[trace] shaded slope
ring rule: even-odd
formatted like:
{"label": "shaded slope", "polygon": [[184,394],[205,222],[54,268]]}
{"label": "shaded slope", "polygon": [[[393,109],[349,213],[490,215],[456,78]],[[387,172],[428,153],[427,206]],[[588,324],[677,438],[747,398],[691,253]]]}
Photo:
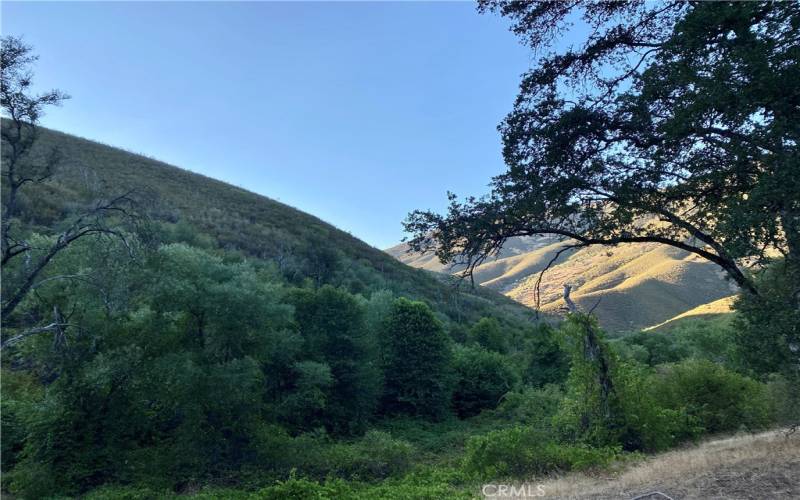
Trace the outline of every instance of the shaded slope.
{"label": "shaded slope", "polygon": [[140,155],[56,131],[41,129],[41,136],[36,149],[41,154],[51,147],[58,147],[63,159],[53,178],[44,185],[33,187],[20,203],[36,206],[36,219],[26,222],[44,229],[57,225],[59,220],[90,200],[117,195],[133,189],[155,219],[208,244],[275,263],[286,276],[297,281],[308,278],[343,286],[355,293],[387,289],[397,294],[427,301],[438,311],[456,319],[474,319],[486,314],[507,314],[522,318],[529,317],[526,310],[500,294],[482,289],[472,291],[458,290],[439,275],[408,267],[351,235],[313,216],[258,194]]}

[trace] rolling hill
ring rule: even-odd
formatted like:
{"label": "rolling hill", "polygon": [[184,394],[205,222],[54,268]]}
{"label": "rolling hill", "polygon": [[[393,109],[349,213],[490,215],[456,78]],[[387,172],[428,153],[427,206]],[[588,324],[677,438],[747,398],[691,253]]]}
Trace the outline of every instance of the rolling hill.
{"label": "rolling hill", "polygon": [[[641,329],[661,324],[705,304],[731,296],[737,291],[725,278],[721,270],[714,265],[682,250],[653,243],[620,245],[614,248],[590,247],[564,253],[544,275],[540,288],[539,306],[543,312],[558,312],[563,307],[562,294],[563,284],[572,284],[574,301],[585,310],[593,309],[604,328],[619,331]],[[536,283],[540,273],[564,244],[554,237],[526,237],[511,239],[497,257],[486,262],[475,269],[475,281],[486,287],[492,288],[523,304],[533,307],[537,306]],[[461,269],[444,267],[433,255],[420,255],[408,252],[405,243],[386,250],[389,254],[410,265],[433,271],[455,273]]]}
{"label": "rolling hill", "polygon": [[[536,306],[535,285],[539,273],[563,244],[554,237],[527,237],[511,239],[497,257],[476,268],[475,281],[482,286],[472,291],[445,276],[460,269],[444,267],[434,256],[409,254],[405,245],[398,245],[383,252],[314,216],[258,194],[140,155],[82,138],[42,128],[38,147],[41,154],[56,146],[63,159],[49,182],[33,187],[20,203],[37,203],[36,220],[26,221],[34,226],[51,227],[89,201],[134,190],[153,218],[197,239],[194,243],[215,246],[261,259],[274,261],[285,274],[300,278],[328,273],[327,279],[356,293],[383,289],[429,302],[443,316],[471,321],[484,315],[507,316],[528,322],[531,313],[517,304]],[[562,284],[569,283],[574,287],[573,298],[584,309],[594,308],[603,326],[616,330],[631,330],[659,325],[704,304],[732,295],[735,291],[715,266],[678,249],[651,244],[628,245],[611,249],[594,247],[563,254],[545,275],[541,287],[540,310],[547,312],[560,312]]]}
{"label": "rolling hill", "polygon": [[700,321],[707,322],[713,322],[728,321],[732,318],[733,306],[735,294],[718,300],[701,305],[680,314],[664,322],[647,328],[646,331],[655,330],[665,331],[687,323]]}
{"label": "rolling hill", "polygon": [[470,290],[439,274],[413,268],[401,263],[379,250],[316,217],[271,199],[202,175],[141,155],[57,131],[41,128],[34,155],[44,155],[52,148],[58,149],[62,159],[49,181],[28,187],[21,195],[20,204],[37,210],[23,210],[29,217],[24,223],[45,233],[92,201],[132,191],[154,221],[195,245],[223,249],[265,261],[271,261],[291,280],[298,282],[309,278],[344,287],[354,294],[386,289],[396,294],[428,302],[441,316],[460,321],[474,321],[485,315],[491,315],[511,321],[529,322],[530,312],[513,301],[489,289]]}

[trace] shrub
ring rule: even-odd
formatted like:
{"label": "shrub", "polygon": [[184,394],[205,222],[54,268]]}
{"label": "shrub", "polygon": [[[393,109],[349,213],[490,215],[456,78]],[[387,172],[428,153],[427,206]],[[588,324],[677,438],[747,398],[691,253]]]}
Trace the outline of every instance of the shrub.
{"label": "shrub", "polygon": [[24,446],[26,432],[25,419],[26,411],[42,398],[43,389],[33,376],[25,372],[19,371],[14,371],[3,369],[0,379],[2,380],[2,391],[0,391],[0,433],[2,437],[0,441],[2,462],[1,466],[3,472],[9,471],[17,461]]}
{"label": "shrub", "polygon": [[548,385],[542,388],[524,387],[517,391],[507,393],[501,402],[493,413],[497,417],[510,422],[524,422],[536,428],[550,428],[552,419],[558,410],[559,405],[564,396],[560,387],[555,385]]}
{"label": "shrub", "polygon": [[[562,401],[554,421],[563,438],[582,442],[595,446],[619,446],[628,451],[640,450],[655,451],[670,447],[680,440],[697,435],[703,429],[697,429],[696,420],[681,407],[669,407],[659,403],[651,388],[650,371],[633,362],[621,360],[609,347],[593,319],[572,316],[562,327],[565,337],[565,344],[572,354],[570,372],[567,384],[567,395]],[[586,328],[593,328],[596,335],[597,350],[596,359],[590,361],[585,357]],[[605,394],[601,393],[601,375],[610,389]]]}
{"label": "shrub", "polygon": [[620,339],[613,344],[624,357],[652,366],[669,362],[676,362],[689,356],[689,349],[684,345],[678,345],[675,336],[659,332],[638,332]]}
{"label": "shrub", "polygon": [[51,466],[35,462],[34,460],[27,459],[20,462],[10,473],[4,474],[3,483],[3,487],[8,489],[11,493],[22,498],[44,498],[52,496],[60,492],[64,492],[63,486],[59,484],[56,478],[56,474]]}
{"label": "shrub", "polygon": [[523,382],[533,386],[540,387],[550,384],[562,384],[567,378],[569,371],[569,355],[561,346],[555,330],[546,324],[541,324],[529,330],[530,332],[525,341],[525,354],[527,366],[523,374]]}
{"label": "shrub", "polygon": [[402,474],[411,467],[415,451],[414,447],[406,441],[394,438],[388,433],[372,430],[360,439],[349,442],[333,442],[323,430],[294,437],[289,436],[284,430],[276,426],[264,426],[258,433],[259,458],[265,470],[260,473],[271,472],[273,477],[285,477],[293,469],[299,470],[310,477],[321,479],[331,475],[349,479],[374,480]]}
{"label": "shrub", "polygon": [[596,467],[604,467],[620,457],[620,447],[607,447],[595,448],[580,444],[563,444],[554,442],[543,432],[527,427],[517,426],[509,429],[493,431],[485,435],[471,438],[467,443],[464,461],[464,467],[467,472],[475,474],[482,478],[492,478],[512,476],[516,477],[534,474],[543,474]]}
{"label": "shrub", "polygon": [[174,493],[169,490],[156,490],[149,487],[141,486],[115,486],[104,486],[93,491],[83,497],[86,500],[167,500],[175,497]]}
{"label": "shrub", "polygon": [[495,408],[503,395],[514,387],[518,382],[519,378],[507,359],[498,353],[475,347],[460,347],[455,350],[453,365],[457,379],[453,395],[453,406],[459,417],[463,418],[476,415],[483,409]]}
{"label": "shrub", "polygon": [[783,375],[773,374],[767,384],[767,390],[770,400],[774,406],[774,415],[776,423],[787,426],[796,425],[800,425],[800,375],[796,374]]}
{"label": "shrub", "polygon": [[297,478],[294,473],[286,481],[279,481],[274,485],[264,488],[248,497],[252,500],[324,500],[341,498],[345,498],[351,491],[347,484],[340,480],[326,481],[322,483],[303,478]]}
{"label": "shrub", "polygon": [[[293,473],[287,480],[279,481],[244,498],[251,500],[276,500],[291,499],[314,500],[404,500],[413,499],[418,500],[461,499],[466,500],[474,498],[474,494],[464,488],[465,476],[459,471],[448,468],[430,468],[426,467],[402,477],[387,480],[378,484],[355,482],[347,482],[340,479],[327,479],[320,482],[298,477]],[[221,495],[213,498],[230,498],[227,496]]]}
{"label": "shrub", "polygon": [[796,348],[800,343],[800,310],[797,306],[798,294],[797,285],[800,281],[800,270],[795,263],[793,267],[784,258],[769,265],[757,279],[759,289],[763,291],[757,296],[750,294],[741,294],[733,305],[738,312],[734,323],[737,360],[743,369],[749,370],[758,375],[773,373],[796,376],[797,367],[800,362],[800,351]]}
{"label": "shrub", "polygon": [[697,418],[687,414],[684,408],[673,409],[665,407],[659,403],[653,390],[653,375],[650,370],[632,364],[621,364],[617,369],[617,389],[619,393],[620,409],[623,416],[623,425],[618,442],[627,450],[641,450],[651,452],[665,450],[684,440],[695,438],[704,430],[697,423]]}
{"label": "shrub", "polygon": [[457,500],[467,500],[475,498],[474,492],[469,491],[465,486],[471,484],[466,476],[458,469],[439,467],[424,467],[401,478],[387,480],[379,484],[370,485],[354,490],[350,497],[354,500],[373,500],[377,499],[386,500],[438,500],[442,499]]}
{"label": "shrub", "polygon": [[580,441],[596,446],[614,445],[619,443],[625,424],[625,417],[621,402],[622,392],[620,388],[621,380],[620,372],[624,365],[609,347],[595,319],[590,316],[571,314],[560,328],[564,348],[570,355],[570,370],[566,385],[566,393],[558,413],[554,420],[563,437],[571,441]]}
{"label": "shrub", "polygon": [[404,441],[392,438],[388,433],[375,430],[371,430],[361,439],[353,443],[339,443],[330,445],[326,450],[321,450],[321,454],[328,465],[329,471],[339,477],[369,480],[382,479],[395,475],[399,475],[407,471],[411,466],[415,451],[412,445]]}
{"label": "shrub", "polygon": [[508,343],[504,333],[501,329],[499,322],[493,318],[483,317],[469,330],[469,338],[480,346],[488,350],[496,352],[503,353],[507,350]]}
{"label": "shrub", "polygon": [[655,378],[652,388],[656,400],[664,407],[676,410],[685,409],[687,414],[697,419],[697,424],[706,432],[710,433],[742,429],[761,429],[771,421],[771,409],[765,386],[749,378],[726,369],[709,361],[699,360],[691,360],[667,366],[659,376]]}

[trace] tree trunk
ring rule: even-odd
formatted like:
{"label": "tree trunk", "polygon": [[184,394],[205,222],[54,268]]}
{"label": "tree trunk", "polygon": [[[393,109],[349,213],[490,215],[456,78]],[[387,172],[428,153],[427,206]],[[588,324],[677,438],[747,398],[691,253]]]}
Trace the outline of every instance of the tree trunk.
{"label": "tree trunk", "polygon": [[576,305],[570,297],[571,286],[564,284],[564,299],[571,313],[581,315],[580,320],[584,327],[585,334],[583,339],[584,347],[584,357],[586,361],[597,367],[597,383],[600,390],[600,404],[606,419],[612,418],[612,413],[610,399],[614,389],[613,383],[610,372],[610,364],[607,356],[600,345],[598,332],[595,329],[588,315],[581,314]]}

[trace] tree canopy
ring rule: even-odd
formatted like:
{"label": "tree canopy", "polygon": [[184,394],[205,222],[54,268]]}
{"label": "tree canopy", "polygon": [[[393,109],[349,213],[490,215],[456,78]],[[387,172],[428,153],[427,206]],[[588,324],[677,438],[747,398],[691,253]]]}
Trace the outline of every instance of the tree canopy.
{"label": "tree canopy", "polygon": [[[405,223],[413,251],[435,251],[441,260],[466,264],[466,274],[500,249],[510,237],[547,234],[563,236],[567,247],[643,242],[656,242],[677,247],[720,265],[742,290],[759,293],[743,262],[763,264],[778,252],[796,270],[800,265],[800,168],[797,145],[800,134],[800,6],[793,2],[690,3],[684,2],[507,2],[484,0],[478,3],[481,12],[498,12],[512,21],[512,30],[540,56],[537,65],[524,75],[513,109],[499,127],[507,171],[493,179],[490,194],[461,201],[451,193],[449,210],[443,215],[427,211],[412,211]],[[586,39],[565,49],[553,51],[554,43],[573,23],[586,24]],[[800,285],[795,284],[795,300],[800,301]]]}

